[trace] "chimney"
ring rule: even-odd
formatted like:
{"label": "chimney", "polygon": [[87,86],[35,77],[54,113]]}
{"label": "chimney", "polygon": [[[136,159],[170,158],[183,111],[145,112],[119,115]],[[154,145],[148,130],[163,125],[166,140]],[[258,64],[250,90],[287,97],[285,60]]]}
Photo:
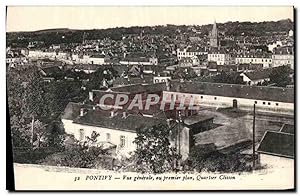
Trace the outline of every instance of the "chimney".
{"label": "chimney", "polygon": [[168,78],[166,81],[166,90],[169,91],[170,91],[170,85],[171,87],[170,80]]}
{"label": "chimney", "polygon": [[114,117],[114,113],[115,115],[114,111],[109,112],[111,113],[110,117]]}
{"label": "chimney", "polygon": [[122,118],[125,118],[123,119],[127,118],[127,114],[124,110],[123,113]]}
{"label": "chimney", "polygon": [[83,116],[84,114],[84,108],[81,108],[80,111],[80,116]]}
{"label": "chimney", "polygon": [[93,101],[93,92],[91,92],[93,91],[89,92],[89,100],[92,101]]}
{"label": "chimney", "polygon": [[168,127],[171,127],[171,120],[169,119],[167,119],[167,123]]}

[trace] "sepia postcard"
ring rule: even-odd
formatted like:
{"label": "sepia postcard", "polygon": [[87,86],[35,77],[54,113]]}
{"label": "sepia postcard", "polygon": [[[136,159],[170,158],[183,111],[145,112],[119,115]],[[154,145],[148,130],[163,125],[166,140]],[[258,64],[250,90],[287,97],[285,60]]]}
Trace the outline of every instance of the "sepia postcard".
{"label": "sepia postcard", "polygon": [[211,190],[276,190],[295,191],[295,141],[294,111],[295,94],[294,53],[295,27],[294,6],[104,6],[6,6],[6,59],[7,123],[7,157],[7,189],[11,191],[51,191],[64,190],[107,191],[138,190],[142,191]]}

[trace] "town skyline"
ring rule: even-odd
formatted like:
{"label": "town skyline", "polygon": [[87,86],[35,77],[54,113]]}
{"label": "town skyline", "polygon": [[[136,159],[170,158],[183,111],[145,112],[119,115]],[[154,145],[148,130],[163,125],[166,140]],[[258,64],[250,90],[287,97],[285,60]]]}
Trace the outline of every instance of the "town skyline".
{"label": "town skyline", "polygon": [[[164,7],[148,6],[142,7],[138,6],[100,7],[57,7],[53,6],[49,7],[24,7],[8,6],[7,11],[6,32],[26,32],[53,29],[89,30],[94,29],[123,28],[133,27],[158,26],[170,24],[173,25],[192,25],[199,26],[213,24],[215,20],[217,23],[236,22],[264,22],[285,20],[289,19],[293,22],[293,6],[279,7],[220,7],[207,6],[201,7],[193,7],[189,6],[181,7]],[[254,10],[260,14],[249,15]],[[55,16],[57,17],[47,17],[47,13]],[[196,11],[200,14],[188,14]],[[39,14],[39,21],[35,18]],[[79,11],[84,14],[76,14]],[[67,17],[69,20],[62,20]]]}

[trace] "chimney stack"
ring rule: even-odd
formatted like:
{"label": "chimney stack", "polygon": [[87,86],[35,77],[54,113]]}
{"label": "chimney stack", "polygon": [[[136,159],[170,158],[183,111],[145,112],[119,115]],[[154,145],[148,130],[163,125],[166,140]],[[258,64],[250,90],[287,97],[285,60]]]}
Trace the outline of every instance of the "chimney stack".
{"label": "chimney stack", "polygon": [[84,114],[84,108],[81,108],[80,111],[80,116],[83,116]]}
{"label": "chimney stack", "polygon": [[109,112],[111,113],[110,117],[114,117],[114,111]]}
{"label": "chimney stack", "polygon": [[127,114],[124,110],[123,112],[123,114],[122,118],[127,118]]}
{"label": "chimney stack", "polygon": [[89,92],[89,100],[92,101],[93,101],[93,92],[91,92],[93,91]]}
{"label": "chimney stack", "polygon": [[170,80],[168,78],[166,81],[166,90],[169,91],[170,91],[170,85],[171,87]]}

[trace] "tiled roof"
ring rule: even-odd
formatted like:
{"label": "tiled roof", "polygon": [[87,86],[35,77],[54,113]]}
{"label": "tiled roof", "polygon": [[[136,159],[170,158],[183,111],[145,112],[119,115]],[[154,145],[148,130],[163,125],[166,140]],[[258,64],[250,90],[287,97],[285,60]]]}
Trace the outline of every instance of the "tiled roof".
{"label": "tiled roof", "polygon": [[294,158],[294,135],[281,132],[275,132],[267,131],[260,144],[257,151],[261,153],[269,154],[272,155],[285,157],[290,158]]}
{"label": "tiled roof", "polygon": [[105,116],[102,114],[103,112],[95,110],[92,110],[87,112],[84,116],[80,117],[73,122],[75,123],[82,124],[86,125],[104,127],[114,129],[122,130],[132,132],[136,132],[136,130],[142,127],[151,127],[158,124],[162,123],[166,124],[166,121],[163,119],[151,117],[146,117],[139,115],[134,115],[130,114],[125,118],[122,117],[122,113],[117,115],[113,117],[109,117]]}
{"label": "tiled roof", "polygon": [[177,81],[171,81],[171,91],[176,91],[185,93],[198,94],[211,95],[229,97],[238,98],[242,98],[260,100],[265,100],[283,102],[294,103],[294,89],[285,88],[277,87],[272,87],[252,86],[232,84],[215,83],[203,82],[185,82],[181,83]]}
{"label": "tiled roof", "polygon": [[284,124],[280,131],[285,133],[294,134],[295,129],[294,125],[288,124]]}
{"label": "tiled roof", "polygon": [[265,79],[270,77],[271,69],[264,69],[262,70],[250,72],[246,72],[242,73],[245,74],[249,79],[254,80]]}
{"label": "tiled roof", "polygon": [[[216,83],[202,82],[181,82],[173,80],[171,82],[171,87],[170,91],[195,94],[199,94],[220,96],[238,98],[242,98],[259,100],[263,100],[276,101],[281,102],[294,103],[294,90],[289,88],[274,87],[256,86],[252,86],[233,84]],[[139,84],[112,88],[111,90],[117,92],[130,92],[134,93],[145,92],[152,93],[166,90],[166,83],[157,83],[155,84],[149,84],[145,85]]]}

